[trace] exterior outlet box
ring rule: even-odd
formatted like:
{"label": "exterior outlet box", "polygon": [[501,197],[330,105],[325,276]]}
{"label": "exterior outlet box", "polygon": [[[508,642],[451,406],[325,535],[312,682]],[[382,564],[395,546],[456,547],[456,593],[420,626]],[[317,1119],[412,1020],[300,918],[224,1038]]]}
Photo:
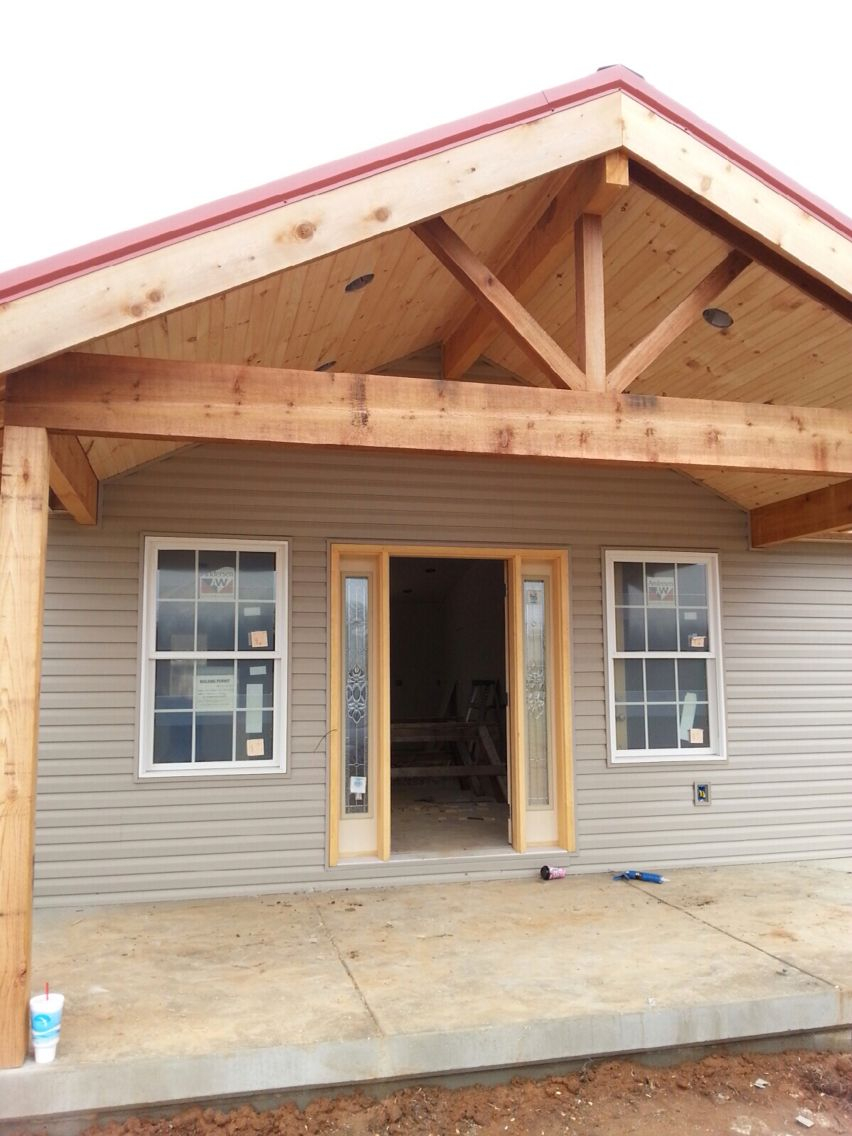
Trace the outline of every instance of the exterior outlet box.
{"label": "exterior outlet box", "polygon": [[711,783],[693,782],[693,802],[695,806],[709,806],[711,803]]}

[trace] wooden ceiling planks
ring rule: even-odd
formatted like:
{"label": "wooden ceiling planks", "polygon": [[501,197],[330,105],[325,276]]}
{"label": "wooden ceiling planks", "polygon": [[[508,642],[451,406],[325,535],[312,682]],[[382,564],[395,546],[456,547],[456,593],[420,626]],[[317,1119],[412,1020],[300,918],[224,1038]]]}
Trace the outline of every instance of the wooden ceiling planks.
{"label": "wooden ceiling planks", "polygon": [[[403,228],[82,345],[80,351],[314,369],[333,360],[335,369],[367,372],[440,374],[439,345],[470,301],[461,288],[408,230]],[[852,328],[836,314],[758,265],[752,265],[727,287],[714,304],[729,309],[736,322],[722,333],[699,319],[681,335],[630,385],[630,392],[686,397],[837,407],[852,407],[848,360],[852,355]],[[730,250],[725,242],[638,186],[632,186],[604,218],[607,358],[610,368],[684,298]],[[447,212],[444,217],[484,262],[499,263],[516,247],[567,176],[566,169]],[[566,233],[564,264],[528,306],[531,313],[572,357],[577,358],[572,236]],[[733,474],[709,469],[698,480],[747,509],[831,483],[827,479]],[[501,383],[531,378],[532,364],[506,335],[500,334],[466,378]],[[167,443],[111,442],[92,442],[90,459],[99,476],[107,477],[171,451]],[[366,289],[347,294],[347,281],[368,272],[376,277]]]}
{"label": "wooden ceiling planks", "polygon": [[[154,355],[165,358],[255,363],[259,365],[313,368],[334,357],[342,369],[366,370],[390,358],[405,355],[438,339],[445,326],[456,314],[465,294],[406,229],[393,232],[201,302],[130,329],[91,341],[78,349],[101,353]],[[565,176],[563,170],[448,213],[463,238],[482,256],[499,255],[516,240],[535,211],[555,193]],[[344,288],[351,278],[373,272],[374,282],[361,292],[345,293]]]}
{"label": "wooden ceiling planks", "polygon": [[81,436],[80,441],[92,468],[99,480],[106,480],[187,447],[184,443],[176,443]]}
{"label": "wooden ceiling planks", "polygon": [[844,480],[840,478],[824,478],[807,475],[764,474],[732,471],[704,470],[693,468],[687,473],[691,479],[711,489],[721,496],[747,510],[756,508],[805,493],[809,493]]}

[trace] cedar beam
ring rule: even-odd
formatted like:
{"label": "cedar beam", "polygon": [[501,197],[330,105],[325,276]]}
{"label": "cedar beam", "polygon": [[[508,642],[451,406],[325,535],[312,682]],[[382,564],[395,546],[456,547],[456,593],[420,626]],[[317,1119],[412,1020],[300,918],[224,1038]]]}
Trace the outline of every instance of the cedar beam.
{"label": "cedar beam", "polygon": [[663,352],[699,318],[701,314],[751,263],[750,257],[735,249],[702,279],[696,286],[674,309],[625,355],[608,376],[606,382],[608,388],[617,392],[623,391],[657,360]]}
{"label": "cedar beam", "polygon": [[585,375],[562,349],[443,219],[439,217],[412,227],[412,231],[470,294],[481,308],[511,337],[555,387],[582,389],[586,386]]}
{"label": "cedar beam", "polygon": [[575,223],[575,281],[577,348],[579,364],[586,376],[588,390],[604,390],[606,383],[606,353],[602,218],[597,214],[583,213]]}
{"label": "cedar beam", "polygon": [[791,498],[771,503],[752,510],[749,515],[751,542],[752,547],[758,548],[800,538],[827,533],[847,530],[852,531],[852,479]]}
{"label": "cedar beam", "polygon": [[32,893],[36,773],[49,470],[47,434],[43,429],[5,425],[0,489],[0,761],[3,771],[3,791],[0,803],[0,1069],[22,1065],[28,1049],[28,1004],[31,982]]}
{"label": "cedar beam", "polygon": [[852,412],[842,410],[452,382],[384,376],[305,372],[245,366],[73,353],[53,358],[7,378],[6,424],[39,426],[73,434],[164,439],[176,442],[232,442],[362,448],[427,453],[485,454],[619,465],[719,468],[852,478]]}
{"label": "cedar beam", "polygon": [[98,517],[98,494],[99,482],[78,439],[72,435],[60,434],[51,434],[49,438],[50,472],[50,487],[65,510],[81,525],[96,525]]}
{"label": "cedar beam", "polygon": [[[561,269],[568,261],[574,224],[581,213],[604,215],[629,185],[627,156],[619,150],[577,166],[565,187],[553,198],[518,248],[498,269],[498,275],[510,292],[524,305],[528,305],[550,277]],[[475,306],[446,337],[443,348],[445,378],[460,378],[497,337],[498,329],[487,312]]]}
{"label": "cedar beam", "polygon": [[814,300],[852,323],[852,299],[813,276],[758,239],[737,226],[683,190],[679,189],[659,175],[632,159],[629,164],[631,183],[638,185],[734,248],[738,249],[756,263],[761,265]]}

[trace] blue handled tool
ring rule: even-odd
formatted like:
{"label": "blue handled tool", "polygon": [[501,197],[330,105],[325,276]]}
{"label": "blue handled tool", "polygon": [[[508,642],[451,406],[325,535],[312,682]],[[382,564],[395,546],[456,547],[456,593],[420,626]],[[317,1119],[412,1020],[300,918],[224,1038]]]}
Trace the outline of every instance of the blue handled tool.
{"label": "blue handled tool", "polygon": [[660,884],[667,882],[666,878],[659,874],[651,872],[632,870],[626,870],[613,876],[613,880],[636,880]]}

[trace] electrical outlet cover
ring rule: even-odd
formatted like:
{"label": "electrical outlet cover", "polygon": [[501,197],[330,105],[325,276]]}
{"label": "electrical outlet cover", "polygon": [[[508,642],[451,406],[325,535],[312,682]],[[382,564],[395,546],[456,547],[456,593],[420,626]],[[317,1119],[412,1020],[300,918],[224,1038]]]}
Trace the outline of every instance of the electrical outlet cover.
{"label": "electrical outlet cover", "polygon": [[699,806],[709,806],[711,802],[711,788],[710,783],[693,782],[693,797],[694,805]]}

